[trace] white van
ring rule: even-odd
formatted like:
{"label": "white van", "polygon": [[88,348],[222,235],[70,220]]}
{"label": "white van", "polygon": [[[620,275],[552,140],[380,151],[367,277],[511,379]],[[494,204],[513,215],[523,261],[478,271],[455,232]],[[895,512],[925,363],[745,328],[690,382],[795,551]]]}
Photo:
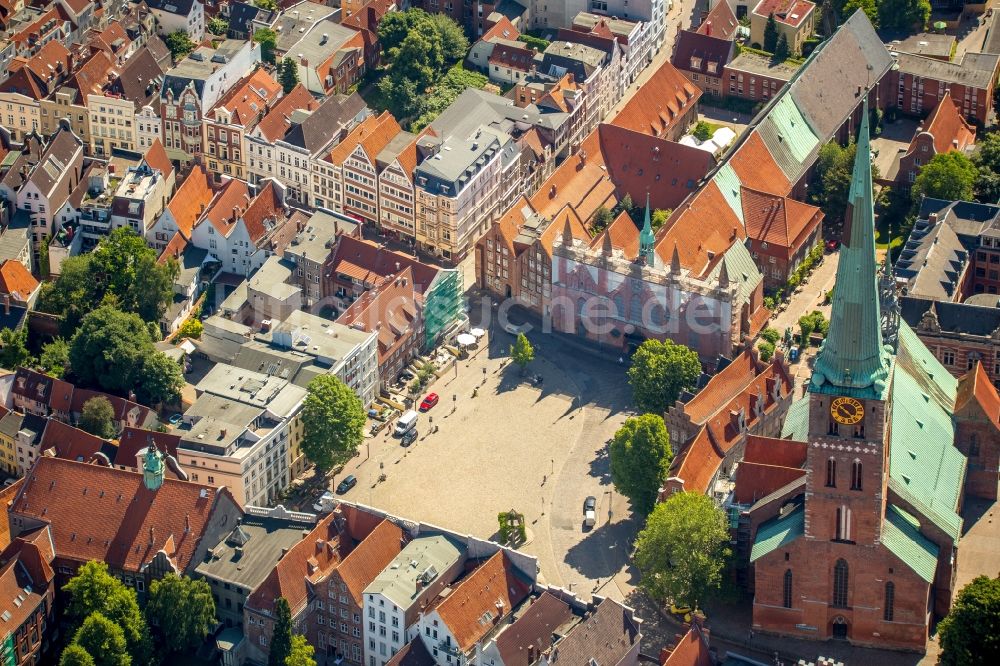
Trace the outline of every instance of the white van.
{"label": "white van", "polygon": [[396,436],[401,436],[413,428],[416,424],[419,416],[417,412],[413,410],[409,410],[400,417],[396,423],[394,434]]}

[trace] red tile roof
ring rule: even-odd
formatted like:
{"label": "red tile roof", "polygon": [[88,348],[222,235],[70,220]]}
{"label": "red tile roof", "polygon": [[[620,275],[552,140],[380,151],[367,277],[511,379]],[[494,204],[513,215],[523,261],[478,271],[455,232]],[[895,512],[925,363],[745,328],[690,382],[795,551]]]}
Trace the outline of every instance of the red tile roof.
{"label": "red tile roof", "polygon": [[271,228],[277,225],[279,218],[284,219],[283,205],[279,198],[278,191],[273,180],[267,180],[265,186],[251,202],[241,216],[246,227],[250,238],[253,243],[257,243],[269,232],[269,223]]}
{"label": "red tile roof", "polygon": [[714,257],[720,257],[736,242],[740,242],[745,236],[743,225],[713,180],[700,190],[698,194],[687,201],[680,209],[676,209],[662,229],[658,232],[655,250],[662,261],[669,266],[675,247],[682,266],[698,276],[708,273]]}
{"label": "red tile roof", "polygon": [[810,233],[820,224],[823,214],[819,208],[777,195],[762,192],[743,187],[741,191],[742,207],[747,236],[753,239],[786,249],[789,257],[799,249],[797,242]]}
{"label": "red tile roof", "polygon": [[1000,396],[988,377],[981,362],[977,361],[974,368],[960,379],[956,398],[955,411],[958,412],[965,409],[973,401],[979,404],[982,411],[991,421],[996,426],[1000,426]]}
{"label": "red tile roof", "polygon": [[[676,645],[665,658],[661,657],[661,666],[712,666],[713,662],[707,641],[697,625],[692,625],[684,636],[680,638]],[[723,1],[721,5],[727,5]]]}
{"label": "red tile roof", "polygon": [[213,199],[213,193],[207,173],[202,165],[196,165],[174,194],[167,206],[170,211],[179,230],[189,240],[195,223]]}
{"label": "red tile roof", "polygon": [[414,284],[412,267],[406,267],[393,277],[380,278],[374,288],[367,290],[337,318],[336,322],[349,326],[354,326],[365,331],[376,331],[378,336],[378,361],[380,365],[390,359],[404,342],[416,333],[421,308],[424,300],[420,289]]}
{"label": "red tile roof", "polygon": [[791,185],[758,133],[754,131],[744,141],[728,161],[728,165],[734,170],[742,185],[749,187],[756,190],[776,194],[788,195]]}
{"label": "red tile roof", "polygon": [[9,258],[0,265],[0,294],[9,294],[13,300],[25,304],[41,285],[20,262]]}
{"label": "red tile roof", "polygon": [[179,259],[184,252],[189,242],[180,231],[176,231],[173,235],[159,255],[156,261],[160,264],[166,264],[170,258]]}
{"label": "red tile roof", "polygon": [[0,86],[0,90],[18,92],[40,101],[50,93],[58,79],[68,75],[70,67],[70,53],[60,41],[52,40],[43,45],[39,52],[29,59],[14,58],[9,67],[9,76]]}
{"label": "red tile roof", "polygon": [[702,493],[708,492],[711,481],[722,462],[724,458],[713,445],[707,427],[702,427],[692,441],[673,459],[668,476],[680,478],[683,482],[683,491]]}
{"label": "red tile roof", "polygon": [[218,191],[204,214],[204,220],[209,222],[223,237],[228,237],[235,227],[241,213],[247,206],[249,201],[249,191],[246,181],[231,179],[224,184],[222,189]]}
{"label": "red tile roof", "polygon": [[108,74],[112,72],[114,63],[111,57],[103,51],[98,51],[83,63],[68,81],[66,85],[79,91],[83,97],[82,103],[86,103],[86,94],[100,94],[103,86],[107,83]]}
{"label": "red tile roof", "polygon": [[793,482],[806,476],[805,469],[770,465],[744,461],[739,465],[734,490],[734,501],[739,504],[750,505]]}
{"label": "red tile roof", "polygon": [[924,131],[929,133],[933,138],[935,152],[944,153],[954,150],[963,151],[975,141],[975,128],[962,117],[957,106],[951,96],[950,91],[946,90],[944,95],[927,120]]}
{"label": "red tile roof", "polygon": [[768,465],[776,465],[796,468],[805,465],[807,452],[805,443],[791,440],[752,435],[748,435],[744,456],[744,461]]}
{"label": "red tile roof", "polygon": [[761,0],[752,12],[766,18],[773,13],[777,22],[795,27],[799,27],[816,6],[807,0]]}
{"label": "red tile roof", "polygon": [[359,124],[323,159],[337,166],[342,166],[344,162],[355,150],[359,145],[363,148],[368,157],[369,162],[374,166],[379,152],[397,135],[402,131],[392,114],[385,110],[379,117],[368,116]]}
{"label": "red tile roof", "polygon": [[488,60],[490,65],[497,65],[524,72],[530,71],[533,65],[533,59],[535,52],[525,44],[518,43],[520,46],[513,44],[497,43],[494,48]]}
{"label": "red tile roof", "polygon": [[638,255],[640,243],[639,238],[640,230],[627,212],[622,211],[616,219],[602,232],[592,240],[590,244],[592,248],[602,248],[606,237],[610,236],[612,248],[621,249],[627,259],[635,259]]}
{"label": "red tile roof", "polygon": [[18,539],[0,555],[3,562],[0,572],[0,611],[5,625],[14,628],[21,627],[29,617],[38,611],[43,602],[42,594],[54,577],[52,569],[44,559],[36,545],[23,539]]}
{"label": "red tile roof", "polygon": [[320,104],[300,82],[290,93],[282,96],[257,126],[256,130],[268,141],[273,142],[282,138],[291,126],[289,119],[293,112],[299,109],[313,111],[319,108]]}
{"label": "red tile roof", "polygon": [[76,388],[73,392],[71,406],[71,411],[75,413],[81,413],[85,403],[94,398],[104,398],[110,403],[113,410],[115,420],[133,426],[143,425],[155,417],[155,413],[149,408],[124,398],[98,391]]}
{"label": "red tile roof", "polygon": [[387,520],[382,520],[376,528],[362,540],[360,544],[344,558],[337,568],[337,572],[341,580],[346,586],[357,606],[363,606],[363,591],[382,571],[402,549],[405,535],[399,527]]}
{"label": "red tile roof", "polygon": [[[690,109],[696,105],[702,94],[701,89],[694,85],[667,60],[660,67],[647,82],[640,87],[626,105],[611,122],[613,125],[658,137],[662,136]],[[724,5],[728,7],[727,3],[718,3]]]}
{"label": "red tile roof", "polygon": [[[156,138],[146,152],[144,156],[145,162],[153,169],[159,170],[165,179],[173,172],[173,164],[167,155],[164,147],[159,138]],[[198,170],[194,169],[191,174]]]}
{"label": "red tile roof", "polygon": [[126,426],[120,436],[117,453],[114,463],[119,466],[124,466],[137,469],[137,457],[140,452],[148,448],[150,440],[156,444],[157,448],[172,456],[177,457],[177,447],[181,436],[171,433],[166,433],[134,427]]}
{"label": "red tile roof", "polygon": [[[531,586],[521,575],[502,551],[498,551],[483,564],[459,583],[435,608],[440,618],[449,629],[460,650],[465,653],[469,652],[475,644],[496,626],[499,621],[521,603],[531,591]],[[490,622],[483,622],[483,618],[488,612],[491,618]]]}
{"label": "red tile roof", "polygon": [[[10,485],[4,488],[0,489],[0,509],[3,513],[0,517],[0,550],[5,549],[11,542],[10,526],[7,514],[8,507],[19,491],[24,481],[22,477]],[[0,418],[10,412],[3,408]]]}
{"label": "red tile roof", "polygon": [[185,573],[193,564],[192,559],[212,517],[223,501],[231,503],[235,511],[242,512],[226,488],[217,488],[167,478],[156,492],[146,489],[142,474],[44,456],[38,459],[10,509],[13,513],[51,525],[57,557],[68,561],[104,560],[113,569],[137,572],[162,550],[180,571]]}
{"label": "red tile roof", "polygon": [[[282,88],[264,68],[260,68],[238,82],[215,106],[212,111],[219,109],[225,109],[231,113],[230,124],[251,127],[255,125],[270,105],[280,96]],[[217,117],[213,112],[212,117]]]}
{"label": "red tile roof", "polygon": [[728,2],[718,2],[705,18],[697,29],[697,33],[701,34],[729,40],[733,39],[739,26],[738,20]]}
{"label": "red tile roof", "polygon": [[56,456],[69,460],[74,460],[84,462],[93,462],[95,454],[100,453],[105,445],[110,446],[106,441],[85,431],[78,429],[54,419],[48,419],[45,429],[40,442],[40,450],[44,452],[54,448]]}
{"label": "red tile roof", "polygon": [[486,42],[490,42],[499,39],[516,40],[520,35],[518,30],[507,17],[501,15],[500,19],[488,30],[482,35],[481,40]]}
{"label": "red tile roof", "polygon": [[407,266],[413,268],[413,279],[420,288],[427,288],[437,275],[437,268],[421,262],[413,256],[383,248],[374,242],[341,235],[327,263],[335,273],[343,273],[373,283],[379,278],[395,274]]}
{"label": "red tile roof", "polygon": [[704,424],[709,417],[721,409],[737,393],[752,382],[759,372],[761,367],[750,350],[746,350],[737,356],[722,370],[710,378],[707,384],[684,405],[683,411],[693,424]]}

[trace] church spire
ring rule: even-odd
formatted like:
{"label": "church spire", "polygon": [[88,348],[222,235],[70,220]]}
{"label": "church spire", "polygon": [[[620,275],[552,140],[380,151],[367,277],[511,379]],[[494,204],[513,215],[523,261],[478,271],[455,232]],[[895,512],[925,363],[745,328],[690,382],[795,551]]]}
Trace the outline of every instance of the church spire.
{"label": "church spire", "polygon": [[816,360],[810,386],[811,391],[842,394],[865,398],[882,399],[886,386],[891,358],[883,342],[874,236],[873,192],[871,174],[867,96],[862,104],[862,115],[843,233],[843,240],[837,272],[829,331]]}
{"label": "church spire", "polygon": [[651,225],[651,217],[649,197],[648,191],[645,210],[644,223],[640,236],[640,254],[643,258],[646,264],[650,266],[654,265],[654,249],[655,237]]}

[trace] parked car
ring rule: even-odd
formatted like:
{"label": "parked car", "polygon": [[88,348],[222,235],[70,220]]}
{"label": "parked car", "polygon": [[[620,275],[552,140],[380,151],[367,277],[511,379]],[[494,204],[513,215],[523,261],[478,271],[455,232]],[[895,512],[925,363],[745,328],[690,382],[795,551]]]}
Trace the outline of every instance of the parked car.
{"label": "parked car", "polygon": [[419,409],[421,412],[425,412],[431,409],[439,402],[439,398],[438,394],[434,393],[429,393],[423,400],[420,405]]}
{"label": "parked car", "polygon": [[407,370],[403,370],[400,374],[400,378],[404,380],[412,380],[416,377],[411,371]]}
{"label": "parked car", "polygon": [[331,491],[326,491],[318,498],[317,502],[313,504],[313,508],[316,513],[325,513],[331,511],[333,507],[334,495]]}
{"label": "parked car", "polygon": [[411,429],[402,435],[401,442],[402,446],[406,447],[413,443],[417,439],[418,435],[418,431],[415,429]]}
{"label": "parked car", "polygon": [[840,241],[833,239],[826,241],[825,248],[827,252],[831,252],[836,251],[840,244]]}
{"label": "parked car", "polygon": [[585,514],[588,511],[596,511],[596,498],[593,496],[589,496],[585,499],[583,509]]}
{"label": "parked car", "polygon": [[583,505],[584,519],[583,523],[585,528],[593,528],[596,524],[596,498],[593,496],[588,496],[585,500]]}
{"label": "parked car", "polygon": [[344,494],[347,492],[357,484],[357,478],[353,475],[349,475],[340,482],[336,488],[337,494]]}
{"label": "parked car", "polygon": [[526,324],[514,324],[509,322],[503,325],[504,330],[512,335],[516,336],[522,333],[527,333],[530,327]]}
{"label": "parked car", "polygon": [[176,426],[182,421],[183,417],[181,413],[175,413],[169,418],[169,422],[172,426]]}

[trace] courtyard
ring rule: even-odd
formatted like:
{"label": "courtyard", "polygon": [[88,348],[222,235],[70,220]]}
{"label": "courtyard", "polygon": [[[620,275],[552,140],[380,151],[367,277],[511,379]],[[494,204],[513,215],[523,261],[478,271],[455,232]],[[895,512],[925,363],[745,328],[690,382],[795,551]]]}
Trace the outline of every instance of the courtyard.
{"label": "courtyard", "polygon": [[[586,597],[595,592],[622,599],[632,590],[627,569],[627,555],[639,527],[630,512],[627,500],[612,491],[606,443],[625,419],[631,394],[622,364],[583,351],[549,334],[528,332],[536,354],[525,375],[508,358],[513,336],[495,325],[471,353],[426,388],[440,396],[440,402],[418,418],[418,439],[406,449],[387,430],[365,440],[357,456],[331,481],[332,488],[349,473],[357,476],[358,484],[343,497],[399,515],[484,538],[497,538],[499,513],[513,509],[524,514],[528,540],[520,549],[537,557],[543,581],[568,588]],[[582,504],[589,494],[598,499],[598,521],[594,527],[584,530]],[[474,326],[481,319],[473,312]]]}

